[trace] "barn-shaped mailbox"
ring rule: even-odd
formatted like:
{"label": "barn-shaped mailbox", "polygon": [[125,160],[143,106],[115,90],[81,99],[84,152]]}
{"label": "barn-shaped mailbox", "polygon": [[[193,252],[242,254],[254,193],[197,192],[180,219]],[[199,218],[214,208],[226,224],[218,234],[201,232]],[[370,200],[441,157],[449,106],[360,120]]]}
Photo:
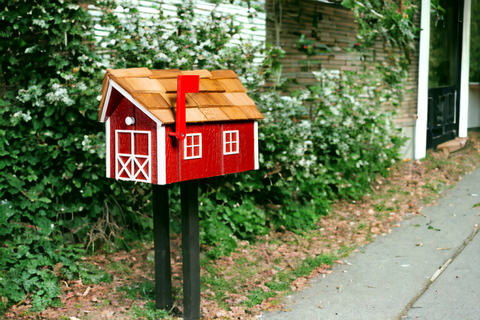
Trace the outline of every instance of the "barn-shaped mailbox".
{"label": "barn-shaped mailbox", "polygon": [[[146,68],[107,70],[102,89],[102,97],[99,110],[99,120],[106,123],[107,177],[124,180],[137,181],[163,185],[183,181],[258,169],[258,129],[257,120],[263,118],[234,72],[230,70],[209,71],[205,70],[186,71],[174,70],[150,70]],[[193,81],[195,89],[185,92],[186,80]],[[185,98],[186,108],[177,107],[177,98],[181,100],[181,96]],[[177,92],[178,81],[184,81],[183,89]],[[183,121],[184,134],[178,130]]]}

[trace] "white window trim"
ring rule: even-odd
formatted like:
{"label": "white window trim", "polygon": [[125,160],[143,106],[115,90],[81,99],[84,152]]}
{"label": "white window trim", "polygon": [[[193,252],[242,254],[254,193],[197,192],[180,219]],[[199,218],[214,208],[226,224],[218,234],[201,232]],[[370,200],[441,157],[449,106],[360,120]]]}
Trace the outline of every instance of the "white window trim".
{"label": "white window trim", "polygon": [[[121,130],[115,130],[115,177],[117,180],[121,180],[143,182],[151,183],[152,174],[151,167],[151,131]],[[134,133],[144,134],[148,134],[148,155],[134,155]],[[118,153],[118,133],[130,133],[131,141],[131,147],[130,154]],[[133,175],[133,164],[136,163],[139,168],[139,170]],[[135,158],[142,158],[146,159],[142,166]],[[146,180],[137,179],[138,175],[142,172],[146,179]],[[143,168],[148,164],[148,171],[151,175],[147,175]],[[128,174],[128,178],[120,177],[120,176],[124,171]],[[130,157],[124,164],[123,162],[120,157]],[[119,173],[119,162],[121,162],[122,167]],[[130,165],[130,168],[126,167]]]}
{"label": "white window trim", "polygon": [[[202,158],[202,134],[200,133],[196,133],[192,134],[186,134],[186,136],[183,142],[184,146],[184,160],[197,159]],[[196,147],[197,146],[199,147],[199,155],[197,156],[193,156],[193,155],[189,157],[187,155],[187,148],[191,147],[192,148]],[[191,146],[187,146],[187,142],[189,137],[195,137],[196,136],[200,137],[199,138],[199,144],[197,145],[196,146],[193,142],[194,140],[194,138],[192,140],[192,144]],[[194,153],[192,150],[192,154]]]}
{"label": "white window trim", "polygon": [[[228,155],[239,154],[239,130],[232,130],[228,131],[224,131],[223,134],[223,153],[224,155]],[[236,151],[234,152],[231,151],[229,152],[226,151],[226,146],[227,144],[234,145],[232,144],[236,144]],[[227,143],[226,138],[227,134],[233,134],[231,133],[236,133],[236,138],[238,138],[234,141],[233,142],[231,138],[229,143],[228,141]],[[229,149],[232,150],[232,148]]]}

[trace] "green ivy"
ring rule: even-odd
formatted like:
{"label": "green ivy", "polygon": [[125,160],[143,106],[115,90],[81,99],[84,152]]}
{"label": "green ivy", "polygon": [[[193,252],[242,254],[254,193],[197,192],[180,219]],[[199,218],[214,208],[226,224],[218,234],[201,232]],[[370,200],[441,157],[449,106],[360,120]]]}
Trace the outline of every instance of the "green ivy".
{"label": "green ivy", "polygon": [[394,48],[399,48],[403,50],[404,58],[409,61],[411,51],[415,50],[415,43],[419,30],[414,21],[414,16],[417,11],[418,1],[412,0],[393,1],[385,0],[364,0],[360,1],[348,0],[343,0],[342,5],[353,10],[355,19],[359,25],[358,38],[364,43],[366,47],[371,47],[375,41],[379,40],[383,41],[385,47],[388,51]]}

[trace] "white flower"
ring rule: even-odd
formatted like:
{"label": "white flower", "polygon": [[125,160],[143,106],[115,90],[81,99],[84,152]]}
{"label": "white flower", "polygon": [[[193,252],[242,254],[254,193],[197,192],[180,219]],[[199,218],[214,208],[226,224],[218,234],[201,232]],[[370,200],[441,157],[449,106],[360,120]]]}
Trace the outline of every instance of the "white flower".
{"label": "white flower", "polygon": [[156,58],[163,61],[168,61],[166,62],[170,61],[170,59],[166,54],[162,53],[158,53],[156,56]]}
{"label": "white flower", "polygon": [[184,57],[180,58],[182,59],[177,60],[177,65],[181,66],[188,63],[188,60]]}
{"label": "white flower", "polygon": [[84,82],[80,82],[77,84],[77,88],[82,91],[87,90],[87,87]]}
{"label": "white flower", "polygon": [[42,28],[48,29],[46,28],[48,28],[48,24],[43,20],[39,19],[34,19],[33,22],[34,25],[37,25],[41,27]]}
{"label": "white flower", "polygon": [[30,114],[30,111],[27,111],[27,113],[23,113],[22,111],[18,111],[11,116],[14,118],[21,118],[25,121],[27,122],[31,120],[32,118]]}

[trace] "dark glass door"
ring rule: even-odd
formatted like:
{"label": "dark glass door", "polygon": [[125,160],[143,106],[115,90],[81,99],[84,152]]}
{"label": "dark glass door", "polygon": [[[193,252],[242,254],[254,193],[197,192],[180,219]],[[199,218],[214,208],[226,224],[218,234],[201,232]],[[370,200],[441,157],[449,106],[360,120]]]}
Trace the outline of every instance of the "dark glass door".
{"label": "dark glass door", "polygon": [[452,139],[458,136],[460,74],[461,60],[462,29],[463,9],[463,1],[439,0],[440,5],[445,11],[439,15],[432,15],[431,19],[430,34],[429,81],[428,104],[427,139],[427,149],[434,148],[439,144]]}

